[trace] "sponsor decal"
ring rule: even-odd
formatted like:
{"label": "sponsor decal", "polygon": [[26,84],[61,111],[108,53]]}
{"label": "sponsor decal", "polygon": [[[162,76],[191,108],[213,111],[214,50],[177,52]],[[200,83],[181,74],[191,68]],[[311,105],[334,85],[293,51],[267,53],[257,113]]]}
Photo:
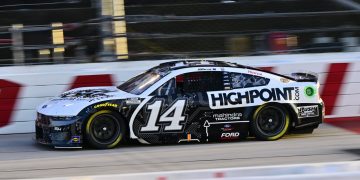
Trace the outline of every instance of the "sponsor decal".
{"label": "sponsor decal", "polygon": [[313,97],[316,93],[316,89],[311,86],[308,86],[304,88],[304,92],[307,97]]}
{"label": "sponsor decal", "polygon": [[107,103],[98,104],[93,107],[95,108],[110,107],[118,108],[117,107],[119,106],[117,104],[111,103],[105,102]]}
{"label": "sponsor decal", "polygon": [[60,127],[54,127],[54,131],[62,131],[62,128]]}
{"label": "sponsor decal", "polygon": [[217,121],[225,121],[240,120],[242,116],[242,113],[223,113],[219,114],[213,114],[213,118]]}
{"label": "sponsor decal", "polygon": [[[211,134],[216,134],[216,139],[219,135],[221,138],[222,139],[234,139],[238,138],[239,134],[237,135],[238,132],[225,132],[226,131],[230,131],[240,127],[240,125],[233,126],[232,124],[245,123],[249,123],[249,121],[231,121],[219,122],[221,121],[214,122],[210,122],[207,120],[206,119],[203,126],[205,129],[206,137],[206,141],[209,141],[209,137],[211,137]],[[216,127],[216,131],[209,131],[209,128],[213,126]],[[223,130],[224,132],[220,135],[218,132],[219,129]],[[224,129],[221,128],[221,126],[224,128]],[[235,134],[231,134],[232,133],[236,133]],[[231,133],[230,134],[226,134],[229,133]],[[219,125],[220,127],[218,127]]]}
{"label": "sponsor decal", "polygon": [[216,68],[198,68],[199,71],[210,71],[214,70],[215,72]]}
{"label": "sponsor decal", "polygon": [[129,98],[126,100],[126,104],[130,105],[133,104],[140,104],[141,102],[142,101],[138,98]]}
{"label": "sponsor decal", "polygon": [[233,128],[231,124],[225,124],[224,127],[221,128],[221,129],[223,132],[232,131],[234,130],[234,126]]}
{"label": "sponsor decal", "polygon": [[80,143],[81,141],[80,140],[80,136],[72,136],[71,141],[73,143]]}
{"label": "sponsor decal", "polygon": [[283,83],[289,83],[291,81],[289,79],[285,78],[280,78],[280,81]]}
{"label": "sponsor decal", "polygon": [[112,97],[114,95],[108,94],[116,92],[116,90],[110,89],[84,89],[82,90],[73,90],[66,92],[60,95],[61,100],[62,99],[77,100],[86,99],[99,99]]}
{"label": "sponsor decal", "polygon": [[240,133],[238,132],[225,132],[221,134],[221,139],[238,139],[240,135]]}
{"label": "sponsor decal", "polygon": [[239,90],[215,92],[208,92],[210,107],[213,109],[217,109],[233,107],[241,107],[249,105],[254,105],[261,104],[264,102],[268,102],[272,101],[276,102],[287,101],[300,101],[300,96],[299,87],[286,87],[282,88],[269,88],[245,90]]}
{"label": "sponsor decal", "polygon": [[253,70],[248,70],[248,74],[259,76],[262,76],[262,73],[261,72],[251,71]]}
{"label": "sponsor decal", "polygon": [[314,106],[305,106],[297,107],[298,109],[298,117],[302,118],[311,117],[315,117],[319,116],[319,109],[317,105],[312,105]]}

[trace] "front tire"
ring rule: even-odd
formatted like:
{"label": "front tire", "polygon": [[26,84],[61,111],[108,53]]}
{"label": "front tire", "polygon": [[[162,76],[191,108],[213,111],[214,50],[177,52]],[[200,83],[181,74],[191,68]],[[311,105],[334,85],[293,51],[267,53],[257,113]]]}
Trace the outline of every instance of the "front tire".
{"label": "front tire", "polygon": [[117,145],[124,139],[124,135],[126,134],[126,130],[124,121],[122,121],[120,116],[114,112],[107,110],[101,110],[91,115],[89,119],[86,123],[85,136],[90,146],[99,149],[108,149],[113,148]]}
{"label": "front tire", "polygon": [[262,140],[268,140],[266,141],[276,140],[280,138],[285,135],[289,128],[290,120],[289,115],[285,108],[281,106],[277,105],[265,105],[261,106],[255,111],[253,119],[251,122],[251,125],[252,131],[257,139]]}

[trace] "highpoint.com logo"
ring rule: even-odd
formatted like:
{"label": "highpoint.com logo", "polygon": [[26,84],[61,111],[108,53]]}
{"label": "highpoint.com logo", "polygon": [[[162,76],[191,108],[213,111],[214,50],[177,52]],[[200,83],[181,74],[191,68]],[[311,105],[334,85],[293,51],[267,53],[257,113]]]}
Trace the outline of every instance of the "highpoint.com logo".
{"label": "highpoint.com logo", "polygon": [[213,107],[220,106],[236,105],[243,104],[250,104],[254,103],[258,99],[259,99],[263,102],[276,101],[280,101],[285,100],[283,101],[294,100],[299,100],[300,98],[299,87],[286,87],[284,88],[272,88],[256,89],[243,92],[221,92],[211,93],[210,96],[210,102]]}

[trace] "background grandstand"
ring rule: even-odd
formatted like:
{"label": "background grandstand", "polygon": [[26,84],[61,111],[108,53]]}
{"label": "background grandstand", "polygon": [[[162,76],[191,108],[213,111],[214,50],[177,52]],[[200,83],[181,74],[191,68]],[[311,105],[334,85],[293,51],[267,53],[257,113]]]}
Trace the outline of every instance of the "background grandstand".
{"label": "background grandstand", "polygon": [[264,55],[269,54],[359,51],[360,7],[359,1],[343,0],[242,0],[138,0],[134,1],[114,0],[35,0],[31,1],[17,0],[1,0],[0,5],[0,65],[87,62],[126,60],[141,60],[174,58],[215,57],[250,55]]}
{"label": "background grandstand", "polygon": [[[270,179],[360,179],[360,60],[360,0],[89,0],[0,0],[0,86],[0,179],[17,179],[63,177],[58,179],[162,179],[193,178],[220,179],[233,178]],[[36,145],[33,140],[35,128],[36,110],[43,102],[73,88],[89,86],[116,86],[154,66],[181,58],[194,58],[218,60],[253,66],[276,73],[289,74],[296,72],[312,72],[318,74],[320,87],[319,92],[326,106],[325,122],[310,135],[289,134],[280,141],[269,142],[257,141],[250,138],[244,142],[154,146],[139,145],[125,146],[104,151],[88,149],[79,151],[55,150]]]}

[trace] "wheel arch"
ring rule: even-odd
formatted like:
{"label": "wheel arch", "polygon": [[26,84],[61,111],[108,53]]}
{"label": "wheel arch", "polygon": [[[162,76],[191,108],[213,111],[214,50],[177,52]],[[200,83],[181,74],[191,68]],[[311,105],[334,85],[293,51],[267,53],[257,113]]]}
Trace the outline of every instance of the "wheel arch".
{"label": "wheel arch", "polygon": [[91,110],[87,111],[88,108],[85,108],[81,111],[86,111],[89,113],[84,112],[86,115],[83,116],[83,124],[87,124],[86,123],[90,118],[91,116],[100,111],[106,110],[116,113],[121,119],[122,120],[126,122],[124,123],[126,123],[128,127],[129,125],[129,119],[127,119],[124,115],[120,113],[118,109],[113,108],[109,107],[104,107],[100,108],[91,108]]}
{"label": "wheel arch", "polygon": [[[289,130],[293,129],[298,123],[299,120],[297,114],[297,108],[294,104],[288,103],[268,102],[270,103],[265,103],[259,106],[257,106],[251,109],[250,112],[252,113],[248,113],[248,119],[249,117],[251,122],[254,118],[258,110],[259,110],[263,107],[267,105],[271,105],[283,107],[287,112],[290,119],[290,125]],[[252,133],[251,130],[251,128],[249,128],[250,133]],[[249,123],[251,124],[250,121]]]}
{"label": "wheel arch", "polygon": [[118,110],[110,107],[101,107],[103,108],[94,109],[84,117],[82,124],[81,132],[83,136],[85,135],[87,127],[86,129],[87,123],[93,115],[102,111],[108,111],[114,113],[120,117],[122,119],[118,119],[118,121],[124,121],[125,126],[126,130],[126,134],[125,138],[126,142],[129,138],[130,137],[130,133],[129,120],[124,117]]}
{"label": "wheel arch", "polygon": [[290,120],[290,128],[293,129],[291,128],[295,127],[296,124],[298,124],[299,118],[298,120],[297,111],[298,111],[296,106],[293,104],[287,103],[283,103],[285,104],[282,104],[287,110],[289,114]]}
{"label": "wheel arch", "polygon": [[252,114],[253,116],[251,117],[254,117],[256,113],[257,110],[262,109],[260,108],[266,105],[272,105],[277,106],[284,107],[288,113],[290,120],[290,126],[293,127],[294,123],[298,123],[297,111],[297,107],[293,104],[289,103],[283,103],[274,102],[270,102],[259,106],[255,107]]}

